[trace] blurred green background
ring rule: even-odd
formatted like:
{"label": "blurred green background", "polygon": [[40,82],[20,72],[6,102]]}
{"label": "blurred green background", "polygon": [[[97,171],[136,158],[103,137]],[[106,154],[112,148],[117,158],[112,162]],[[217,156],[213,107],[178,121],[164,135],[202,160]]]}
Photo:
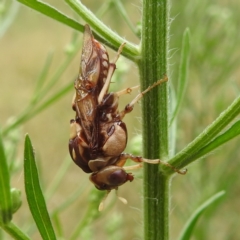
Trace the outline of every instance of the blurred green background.
{"label": "blurred green background", "polygon": [[[180,58],[182,35],[187,26],[191,30],[191,53],[188,83],[187,89],[178,118],[176,140],[176,151],[180,150],[192,140],[228,106],[239,93],[240,37],[240,2],[236,0],[226,1],[171,0],[171,10],[169,59],[170,67],[169,75],[173,86],[177,86],[178,69]],[[11,186],[22,190],[23,205],[14,216],[14,222],[31,236],[31,239],[40,239],[28,209],[24,193],[23,172],[23,145],[25,133],[29,133],[35,148],[43,190],[46,194],[47,204],[50,212],[54,210],[70,196],[81,189],[81,193],[69,208],[60,213],[60,220],[67,240],[76,226],[82,221],[92,193],[93,186],[88,180],[88,176],[72,163],[68,154],[69,120],[75,116],[71,108],[71,101],[74,92],[73,88],[58,101],[7,135],[5,143],[12,166]],[[50,52],[54,54],[49,73],[50,77],[64,61],[73,35],[73,30],[24,6],[11,1],[2,1],[0,7],[0,79],[1,83],[0,94],[1,98],[0,105],[1,113],[0,124],[3,128],[17,116],[22,113],[30,101],[39,75]],[[239,226],[240,205],[239,207],[240,185],[238,170],[240,165],[239,139],[235,139],[203,160],[188,167],[188,174],[184,176],[176,176],[172,183],[171,239],[176,239],[184,224],[190,215],[201,203],[220,190],[226,190],[225,198],[207,210],[198,223],[192,239],[240,239]],[[119,195],[128,199],[128,205],[123,205],[112,192],[110,199],[116,202],[85,228],[77,239],[141,239],[142,228],[141,185],[141,173],[135,173],[135,181],[120,188]],[[118,89],[139,85],[137,67],[128,60],[121,57],[117,66],[114,88]],[[99,18],[120,35],[137,44],[139,40],[131,31],[114,4]],[[81,48],[78,53],[57,83],[49,92],[49,96],[68,83],[73,82],[78,73]],[[130,140],[136,137],[141,131],[140,103],[133,113],[126,117],[130,141],[127,151],[134,152],[134,142]],[[128,1],[122,1],[133,24],[137,26],[141,17],[141,1],[136,0]],[[98,0],[83,1],[90,10],[98,14],[107,1]],[[46,1],[71,16],[75,16],[72,10],[61,0]],[[66,169],[56,190],[51,188],[61,167]],[[5,23],[5,16],[14,3],[10,22]],[[122,107],[134,97],[134,92],[120,103]],[[5,233],[1,239],[11,239]],[[82,34],[78,32],[79,42],[82,38]],[[110,57],[115,55],[110,49]]]}

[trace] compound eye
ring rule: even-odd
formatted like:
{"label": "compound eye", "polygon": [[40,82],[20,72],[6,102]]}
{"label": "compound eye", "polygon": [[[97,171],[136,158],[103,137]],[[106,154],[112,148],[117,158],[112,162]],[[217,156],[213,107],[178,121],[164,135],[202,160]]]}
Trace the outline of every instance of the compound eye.
{"label": "compound eye", "polygon": [[127,175],[125,171],[121,169],[117,169],[119,170],[116,170],[109,175],[108,178],[109,183],[114,186],[118,186],[121,185],[126,182]]}
{"label": "compound eye", "polygon": [[94,184],[97,189],[102,190],[109,190],[116,189],[127,181],[132,181],[133,179],[133,177],[129,177],[130,175],[131,174],[127,174],[123,168],[116,166],[107,166],[101,170],[93,173],[90,175],[90,179]]}

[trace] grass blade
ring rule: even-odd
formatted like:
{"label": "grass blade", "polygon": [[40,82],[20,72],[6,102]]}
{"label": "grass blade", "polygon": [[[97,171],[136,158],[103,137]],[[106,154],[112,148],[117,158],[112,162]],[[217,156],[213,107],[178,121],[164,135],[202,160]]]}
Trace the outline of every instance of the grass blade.
{"label": "grass blade", "polygon": [[6,1],[1,1],[1,13],[0,30],[0,38],[3,37],[3,36],[14,21],[17,15],[19,8],[19,4],[15,3],[17,2],[12,2],[8,9],[5,8]]}
{"label": "grass blade", "polygon": [[[98,34],[94,33],[96,39],[104,43],[108,46],[115,50],[117,50],[120,45],[124,42],[127,43],[123,50],[122,54],[128,58],[133,61],[137,61],[139,56],[139,52],[138,47],[122,38],[113,31],[106,27],[100,20],[96,18],[94,14],[89,11],[80,1],[65,0],[70,6],[74,10],[82,17],[84,21],[88,22],[92,26],[94,30],[97,30]],[[16,0],[19,2],[45,15],[66,25],[78,31],[82,32],[84,31],[84,27],[76,21],[66,15],[48,4],[37,0]]]}
{"label": "grass blade", "polygon": [[191,239],[192,233],[195,226],[199,218],[203,213],[209,206],[213,204],[222,197],[225,193],[225,191],[221,191],[214,195],[206,201],[200,206],[198,207],[189,219],[185,225],[185,226],[179,238],[179,240],[187,240]]}
{"label": "grass blade", "polygon": [[67,84],[63,87],[57,92],[55,93],[39,106],[35,109],[32,112],[32,113],[27,116],[26,120],[28,120],[42,111],[58,100],[64,95],[72,89],[73,87],[72,80],[72,82],[71,82]]}
{"label": "grass blade", "polygon": [[40,1],[34,0],[16,0],[19,2],[41,13],[47,16],[64,24],[71,27],[72,28],[81,32],[85,31],[84,30],[84,27],[76,21],[70,18],[63,13],[54,8],[46,3]]}
{"label": "grass blade", "polygon": [[181,58],[179,70],[178,84],[177,97],[177,104],[173,113],[171,121],[170,122],[170,126],[176,117],[179,111],[184,95],[187,84],[188,67],[189,63],[190,49],[190,30],[187,28],[184,32],[183,36],[181,54]]}
{"label": "grass blade", "polygon": [[[117,51],[120,45],[124,42],[126,43],[121,54],[131,60],[135,62],[139,61],[139,47],[134,44],[130,42],[125,38],[123,38],[113,31],[108,27],[89,10],[81,1],[75,0],[65,0],[65,1],[81,18],[91,26],[92,30],[94,30],[94,35],[97,40],[101,40],[99,41],[104,43],[112,49]],[[101,39],[101,38],[105,40],[103,41]]]}
{"label": "grass blade", "polygon": [[30,210],[38,228],[41,235],[44,240],[52,240],[56,239],[56,237],[52,225],[47,209],[45,201],[40,185],[39,181],[37,168],[33,149],[30,138],[27,134],[25,139],[24,160],[24,172],[25,188],[27,199],[29,206]]}
{"label": "grass blade", "polygon": [[53,51],[49,52],[44,64],[44,65],[42,69],[36,82],[36,86],[34,92],[35,93],[33,98],[32,102],[37,102],[38,98],[34,96],[38,94],[40,89],[42,89],[42,85],[43,86],[45,81],[46,81],[48,73],[49,73],[50,67],[52,63],[53,59],[53,52],[51,52]]}
{"label": "grass blade", "polygon": [[[240,96],[238,96],[227,109],[222,112],[216,120],[207,127],[190,143],[170,160],[169,163],[170,164],[179,168],[181,168],[189,164],[195,160],[196,160],[196,156],[195,155],[203,148],[217,137],[221,132],[235,117],[239,115],[240,111]],[[166,169],[166,172],[170,170]]]}
{"label": "grass blade", "polygon": [[204,147],[197,152],[197,153],[194,157],[194,159],[197,159],[207,154],[225,143],[230,141],[232,139],[238,136],[239,136],[240,132],[240,120],[235,123],[225,132],[219,136],[217,137],[212,141]]}
{"label": "grass blade", "polygon": [[137,34],[135,26],[133,24],[130,19],[128,14],[127,13],[125,8],[122,2],[120,1],[122,0],[117,0],[112,2],[115,4],[116,8],[123,18],[133,33],[139,38],[141,37],[138,35]]}
{"label": "grass blade", "polygon": [[0,180],[0,219],[3,224],[6,224],[10,222],[12,218],[11,205],[12,207],[10,188],[10,176],[7,161],[4,149],[1,132],[0,133]]}

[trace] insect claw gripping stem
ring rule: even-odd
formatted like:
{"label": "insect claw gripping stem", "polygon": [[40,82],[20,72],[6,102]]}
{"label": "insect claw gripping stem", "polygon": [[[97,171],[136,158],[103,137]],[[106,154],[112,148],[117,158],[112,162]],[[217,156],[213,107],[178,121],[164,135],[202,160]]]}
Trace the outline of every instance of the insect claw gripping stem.
{"label": "insect claw gripping stem", "polygon": [[172,170],[182,175],[185,175],[187,173],[187,169],[185,169],[181,170],[176,168],[170,164],[166,162],[164,162],[160,160],[159,159],[159,163],[171,168]]}

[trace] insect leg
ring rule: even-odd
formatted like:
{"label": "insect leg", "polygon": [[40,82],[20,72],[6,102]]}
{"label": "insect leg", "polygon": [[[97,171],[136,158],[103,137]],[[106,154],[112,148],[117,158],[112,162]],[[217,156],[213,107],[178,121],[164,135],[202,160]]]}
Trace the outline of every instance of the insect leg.
{"label": "insect leg", "polygon": [[106,80],[102,89],[98,97],[98,103],[100,104],[102,101],[104,96],[107,92],[111,81],[112,76],[116,68],[116,63],[121,53],[123,48],[126,43],[122,43],[118,50],[117,54],[113,60],[110,64],[108,71],[108,74]]}
{"label": "insect leg", "polygon": [[[129,157],[127,157],[125,156],[130,154],[122,153],[120,156],[120,157],[115,165],[120,167],[124,167],[122,168],[127,171],[130,170],[136,170],[140,168],[142,168],[142,163],[140,163],[136,165],[128,166],[124,166],[126,162]],[[157,161],[156,164],[160,162],[158,161]]]}
{"label": "insect leg", "polygon": [[118,97],[125,94],[129,94],[134,90],[139,88],[141,86],[137,85],[139,86],[136,86],[129,88],[124,89],[115,93]]}
{"label": "insect leg", "polygon": [[[176,172],[183,175],[186,174],[187,170],[186,169],[182,170],[180,170],[176,168],[168,163],[160,160],[161,159],[152,159],[154,160],[144,158],[140,156],[135,156],[131,154],[126,153],[122,153],[120,156],[120,161],[123,161],[129,159],[133,160],[134,162],[141,163],[143,162],[151,164],[162,164],[169,167],[175,171]],[[134,169],[136,168],[133,165]],[[137,164],[136,166],[138,166]]]}
{"label": "insect leg", "polygon": [[166,75],[164,78],[159,80],[152,85],[150,86],[145,90],[137,95],[130,103],[126,105],[124,110],[121,111],[119,115],[121,120],[123,119],[126,114],[131,112],[132,111],[135,104],[148,92],[155,87],[163,83],[168,81],[168,79]]}
{"label": "insect leg", "polygon": [[133,170],[137,170],[143,167],[144,166],[140,163],[141,164],[137,164],[132,166],[125,166],[122,168],[126,171]]}

